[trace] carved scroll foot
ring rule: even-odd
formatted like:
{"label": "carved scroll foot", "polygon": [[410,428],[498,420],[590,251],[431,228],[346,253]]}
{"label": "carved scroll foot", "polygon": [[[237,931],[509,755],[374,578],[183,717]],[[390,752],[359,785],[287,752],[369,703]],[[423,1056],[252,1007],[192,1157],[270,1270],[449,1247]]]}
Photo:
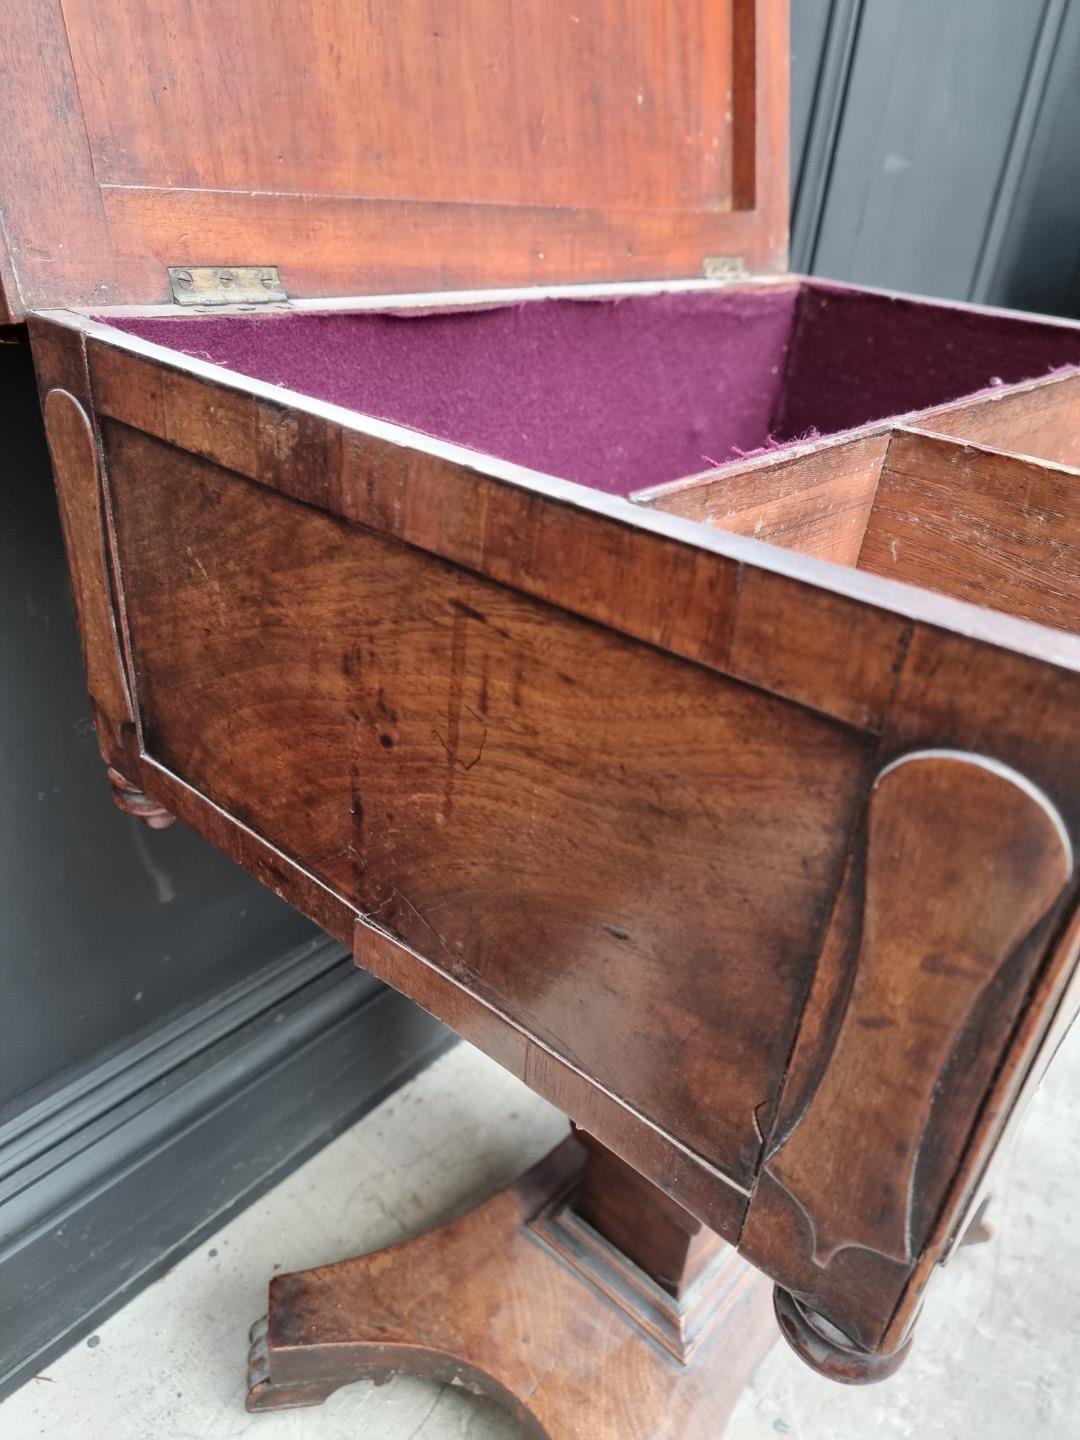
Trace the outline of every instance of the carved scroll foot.
{"label": "carved scroll foot", "polygon": [[[718,1440],[744,1385],[775,1336],[768,1304],[768,1283],[730,1250],[721,1263],[730,1266],[730,1302],[717,1315],[683,1364],[634,1319],[649,1278],[639,1271],[638,1288],[627,1294],[613,1279],[626,1263],[599,1264],[591,1281],[592,1245],[569,1257],[545,1240],[545,1230],[579,1186],[584,1156],[579,1144],[571,1138],[513,1186],[451,1224],[371,1255],[272,1280],[268,1318],[252,1331],[249,1411],[318,1404],[335,1389],[363,1378],[379,1384],[400,1373],[454,1383],[503,1405],[532,1440]],[[656,1305],[671,1299],[655,1285]]]}
{"label": "carved scroll foot", "polygon": [[268,1340],[268,1317],[264,1316],[251,1327],[247,1369],[247,1410],[252,1411],[302,1407],[321,1404],[341,1383],[334,1379],[288,1384],[272,1379],[270,1373],[270,1356]]}
{"label": "carved scroll foot", "polygon": [[114,803],[124,812],[142,820],[152,829],[165,829],[174,823],[175,817],[154,801],[114,769],[108,768],[107,773],[113,792]]}
{"label": "carved scroll foot", "polygon": [[825,1319],[804,1305],[792,1294],[778,1286],[774,1292],[775,1313],[784,1338],[800,1358],[817,1372],[832,1380],[853,1385],[871,1384],[886,1379],[897,1371],[906,1359],[911,1345],[910,1338],[895,1351],[888,1354],[877,1354],[862,1350]]}

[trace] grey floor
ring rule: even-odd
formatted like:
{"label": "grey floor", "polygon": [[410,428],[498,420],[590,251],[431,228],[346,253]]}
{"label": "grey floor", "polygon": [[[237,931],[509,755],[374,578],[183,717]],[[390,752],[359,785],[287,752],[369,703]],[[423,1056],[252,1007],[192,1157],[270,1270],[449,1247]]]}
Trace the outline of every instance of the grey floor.
{"label": "grey floor", "polygon": [[[250,1417],[243,1410],[246,1330],[264,1308],[266,1278],[274,1271],[308,1267],[391,1242],[459,1212],[511,1179],[566,1132],[564,1119],[468,1046],[460,1046],[256,1204],[0,1407],[1,1440],[443,1440],[508,1440],[520,1433],[502,1415],[462,1392],[402,1379],[379,1389],[360,1384],[338,1392],[321,1408]],[[727,1440],[870,1440],[968,1440],[1080,1440],[1080,1236],[1073,1220],[1080,1168],[1080,1130],[1073,1097],[1080,1094],[1080,1036],[1072,1036],[1036,1101],[1002,1175],[994,1211],[996,1242],[965,1251],[942,1275],[930,1299],[911,1361],[891,1382],[853,1391],[817,1379],[777,1342],[741,1402]]]}

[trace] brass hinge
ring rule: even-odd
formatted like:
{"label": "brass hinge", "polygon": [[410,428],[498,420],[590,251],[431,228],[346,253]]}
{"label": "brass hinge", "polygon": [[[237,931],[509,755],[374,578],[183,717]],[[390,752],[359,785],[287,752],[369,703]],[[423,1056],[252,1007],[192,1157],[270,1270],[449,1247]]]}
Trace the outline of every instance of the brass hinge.
{"label": "brass hinge", "polygon": [[742,255],[705,256],[702,263],[702,271],[704,279],[739,279],[748,278],[749,274],[745,259]]}
{"label": "brass hinge", "polygon": [[178,304],[193,306],[256,305],[287,301],[276,266],[226,266],[222,267],[169,267],[169,275],[173,298]]}

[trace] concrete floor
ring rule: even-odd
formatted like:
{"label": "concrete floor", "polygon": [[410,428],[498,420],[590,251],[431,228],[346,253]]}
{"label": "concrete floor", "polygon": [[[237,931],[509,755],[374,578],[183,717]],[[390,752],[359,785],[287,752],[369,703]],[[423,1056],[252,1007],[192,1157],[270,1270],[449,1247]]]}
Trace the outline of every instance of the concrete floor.
{"label": "concrete floor", "polygon": [[[511,1179],[566,1132],[564,1119],[464,1044],[392,1098],[129,1304],[102,1328],[0,1406],[1,1440],[360,1440],[510,1440],[521,1432],[493,1408],[455,1389],[400,1379],[380,1389],[360,1384],[336,1393],[322,1408],[248,1417],[243,1410],[246,1331],[265,1309],[265,1281],[273,1271],[305,1268],[390,1243],[464,1209]],[[1012,1156],[1004,1166],[992,1217],[999,1233],[994,1243],[965,1251],[938,1280],[909,1363],[891,1382],[864,1390],[847,1390],[814,1377],[778,1341],[742,1399],[727,1440],[866,1440],[870,1435],[886,1440],[1080,1440],[1080,1236],[1072,1212],[1080,1176],[1080,1134],[1073,1097],[1080,1094],[1080,1036],[1073,1036],[1036,1100]]]}

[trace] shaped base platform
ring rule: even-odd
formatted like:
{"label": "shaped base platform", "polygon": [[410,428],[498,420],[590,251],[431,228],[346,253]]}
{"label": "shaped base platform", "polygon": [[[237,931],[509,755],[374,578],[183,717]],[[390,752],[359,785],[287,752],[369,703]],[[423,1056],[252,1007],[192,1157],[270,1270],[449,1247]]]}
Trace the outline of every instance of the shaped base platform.
{"label": "shaped base platform", "polygon": [[391,1248],[324,1267],[277,1277],[271,1282],[269,1317],[252,1330],[248,1410],[318,1404],[337,1388],[365,1378],[380,1384],[400,1373],[462,1385],[503,1405],[522,1425],[524,1435],[546,1440],[718,1440],[752,1371],[776,1338],[769,1281],[725,1247],[680,1302],[674,1299],[574,1213],[571,1203],[583,1177],[585,1150],[570,1138],[512,1186],[456,1221]]}

